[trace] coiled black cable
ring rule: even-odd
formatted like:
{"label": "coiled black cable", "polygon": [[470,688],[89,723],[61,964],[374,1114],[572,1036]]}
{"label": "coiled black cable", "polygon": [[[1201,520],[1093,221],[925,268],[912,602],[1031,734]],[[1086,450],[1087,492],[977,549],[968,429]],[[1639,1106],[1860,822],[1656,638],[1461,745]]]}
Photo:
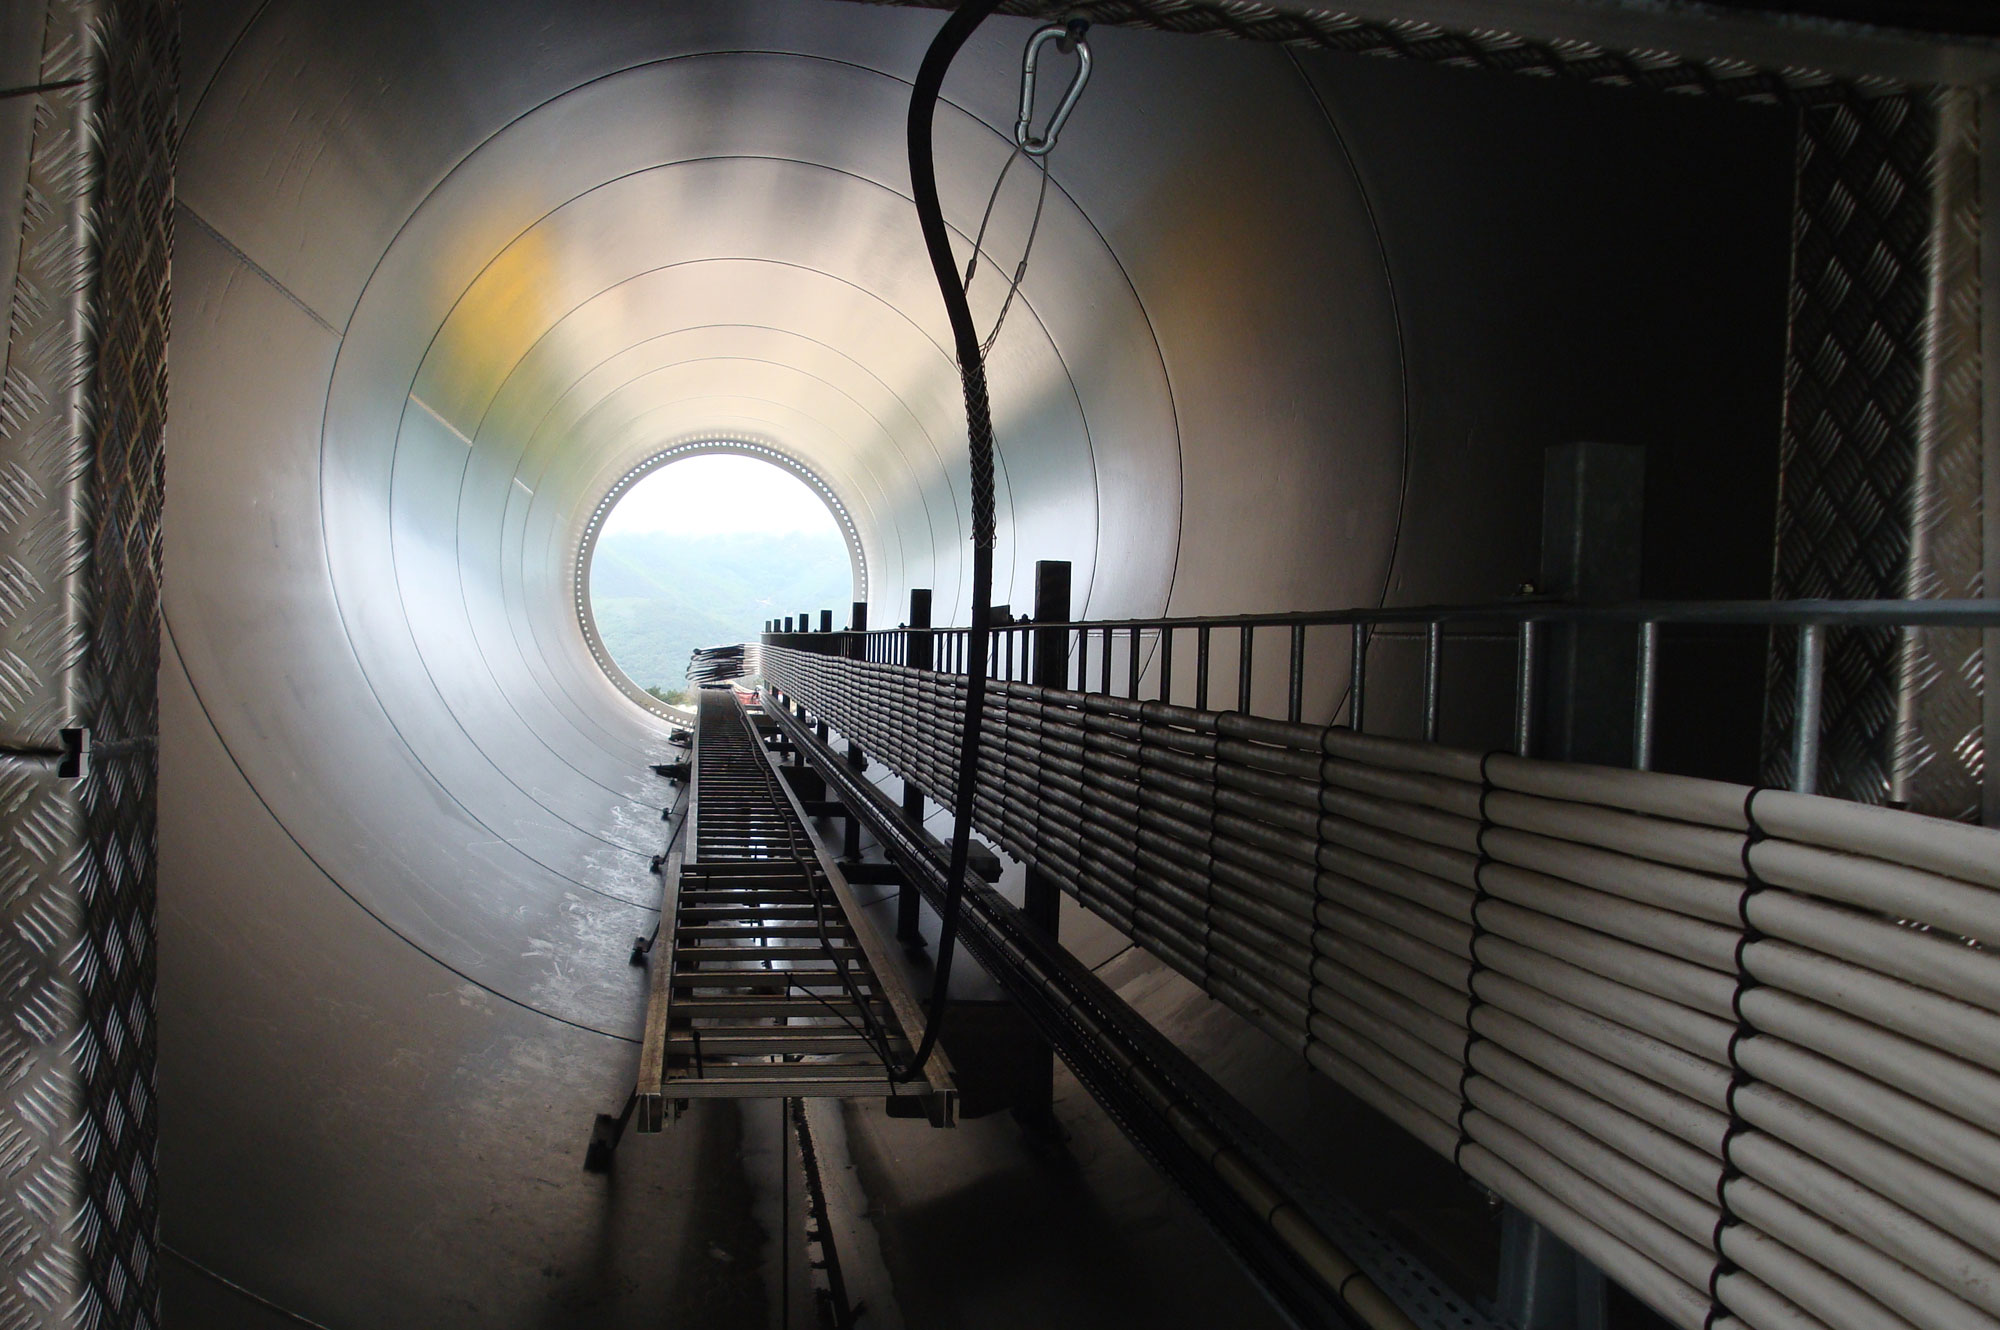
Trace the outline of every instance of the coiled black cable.
{"label": "coiled black cable", "polygon": [[990,640],[990,606],[995,542],[994,439],[980,339],[951,248],[939,198],[933,156],[933,122],[944,79],[955,56],[977,26],[997,8],[1002,0],[966,0],[945,22],[926,53],[914,83],[908,120],[908,150],[913,196],[924,240],[950,321],[966,406],[973,527],[972,598],[966,660],[966,701],[953,803],[954,825],[929,1014],[924,1034],[910,1062],[893,1073],[895,1081],[915,1079],[926,1065],[942,1029],[969,857],[969,843],[986,685],[985,666]]}

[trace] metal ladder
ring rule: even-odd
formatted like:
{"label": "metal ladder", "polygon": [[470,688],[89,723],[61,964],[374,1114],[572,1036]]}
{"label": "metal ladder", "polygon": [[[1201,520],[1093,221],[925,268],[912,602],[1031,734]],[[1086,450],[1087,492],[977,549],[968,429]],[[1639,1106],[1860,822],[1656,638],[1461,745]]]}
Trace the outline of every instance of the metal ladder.
{"label": "metal ladder", "polygon": [[935,1126],[953,1125],[957,1091],[941,1050],[913,1080],[893,1082],[887,1065],[907,1063],[922,1025],[921,1008],[856,905],[848,884],[807,824],[802,806],[744,704],[730,689],[704,688],[699,694],[685,832],[662,866],[661,927],[652,954],[650,991],[634,1104],[639,1131],[656,1131],[695,1098],[885,1096],[896,1116],[926,1116]]}

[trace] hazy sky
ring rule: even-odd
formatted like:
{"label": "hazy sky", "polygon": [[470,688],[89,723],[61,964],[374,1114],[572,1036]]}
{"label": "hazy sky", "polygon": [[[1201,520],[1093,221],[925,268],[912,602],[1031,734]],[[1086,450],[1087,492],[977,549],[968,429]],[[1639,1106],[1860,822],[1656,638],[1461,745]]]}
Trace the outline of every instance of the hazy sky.
{"label": "hazy sky", "polygon": [[781,468],[744,455],[710,454],[670,463],[642,479],[618,502],[604,524],[605,534],[672,529],[688,534],[824,532],[838,537],[838,525],[823,501],[808,486]]}

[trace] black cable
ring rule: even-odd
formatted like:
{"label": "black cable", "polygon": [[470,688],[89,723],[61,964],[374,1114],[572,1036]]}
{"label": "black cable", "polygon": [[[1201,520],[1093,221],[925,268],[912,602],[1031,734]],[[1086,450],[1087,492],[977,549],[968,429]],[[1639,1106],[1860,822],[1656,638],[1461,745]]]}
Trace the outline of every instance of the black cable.
{"label": "black cable", "polygon": [[953,59],[974,30],[997,8],[1001,0],[965,0],[943,25],[924,56],[914,83],[908,121],[908,151],[913,196],[926,247],[951,324],[966,405],[973,526],[972,598],[966,660],[966,702],[953,807],[954,823],[929,1016],[922,1039],[909,1064],[894,1071],[892,1080],[910,1080],[920,1074],[934,1048],[943,1023],[962,898],[969,865],[969,845],[986,679],[995,534],[993,431],[980,341],[952,251],[939,197],[933,158],[933,122],[944,79]]}

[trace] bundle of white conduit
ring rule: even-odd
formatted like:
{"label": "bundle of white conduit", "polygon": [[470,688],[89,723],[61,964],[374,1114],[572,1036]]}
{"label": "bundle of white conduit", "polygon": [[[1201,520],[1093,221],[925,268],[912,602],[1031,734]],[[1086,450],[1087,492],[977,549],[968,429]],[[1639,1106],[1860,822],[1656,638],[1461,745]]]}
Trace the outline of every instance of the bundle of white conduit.
{"label": "bundle of white conduit", "polygon": [[[1794,1330],[2000,1330],[2000,960],[1982,944],[2000,936],[2000,833],[1893,810],[1703,780],[1473,752],[1242,716],[994,682],[975,819],[1004,849],[1065,882],[1079,899],[1573,1246],[1678,1326]],[[784,693],[941,797],[955,742],[953,677],[766,647],[756,665]]]}

